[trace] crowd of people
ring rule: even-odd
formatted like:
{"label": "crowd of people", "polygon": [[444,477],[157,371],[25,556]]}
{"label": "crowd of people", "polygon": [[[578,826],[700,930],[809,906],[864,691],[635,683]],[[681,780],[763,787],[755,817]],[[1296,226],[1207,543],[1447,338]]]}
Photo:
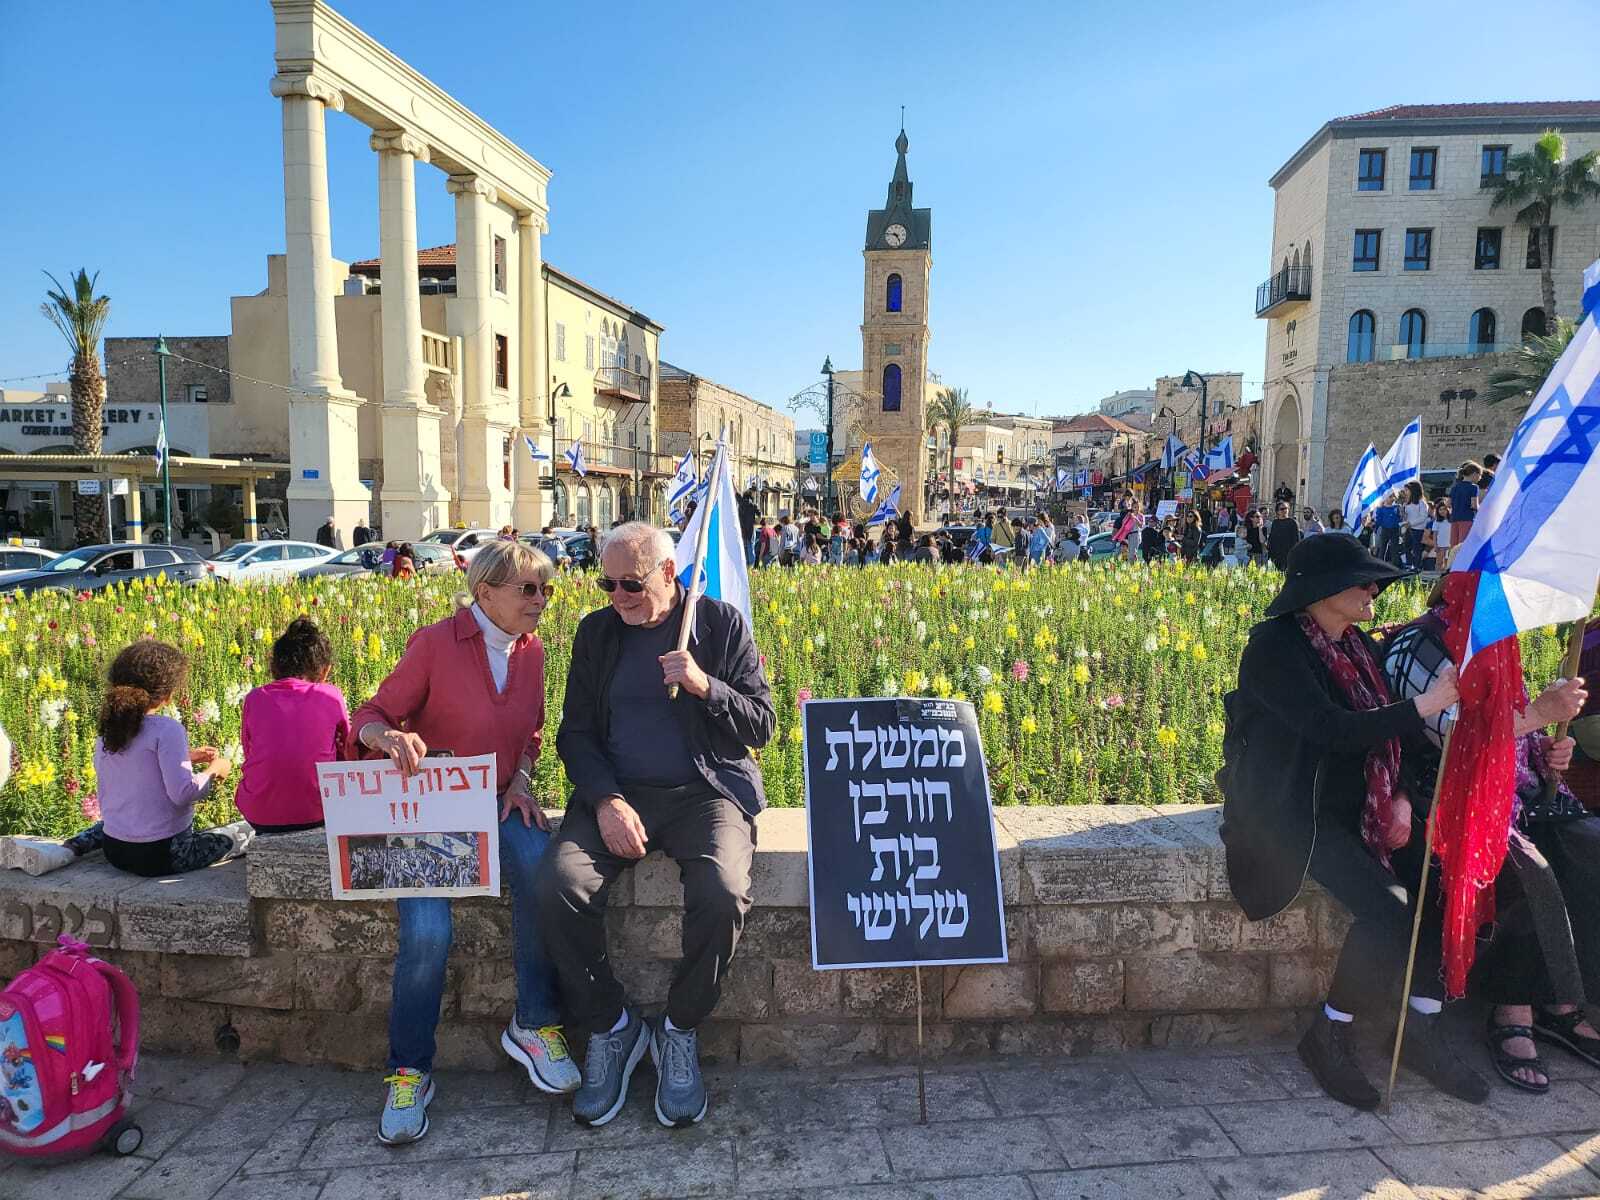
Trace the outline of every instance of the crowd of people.
{"label": "crowd of people", "polygon": [[350,870],[349,887],[354,890],[407,889],[422,887],[480,887],[483,883],[480,864],[476,855],[453,856],[440,849],[426,845],[408,846],[360,844],[352,837],[348,846]]}

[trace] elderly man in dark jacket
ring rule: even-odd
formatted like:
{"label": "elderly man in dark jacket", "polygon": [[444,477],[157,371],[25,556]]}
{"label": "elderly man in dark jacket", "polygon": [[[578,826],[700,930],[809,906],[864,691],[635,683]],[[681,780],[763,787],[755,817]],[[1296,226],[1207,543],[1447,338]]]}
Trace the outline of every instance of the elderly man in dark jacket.
{"label": "elderly man in dark jacket", "polygon": [[[570,1020],[591,1030],[582,1085],[574,1097],[573,1118],[592,1127],[608,1123],[624,1106],[630,1075],[648,1048],[658,1071],[654,1111],[665,1126],[691,1125],[704,1117],[709,1102],[698,1064],[696,1028],[716,1006],[749,906],[756,816],[765,805],[761,776],[749,750],[765,745],[775,731],[775,711],[749,625],[737,607],[704,597],[695,604],[689,650],[676,649],[686,596],[676,577],[673,544],[664,531],[636,521],[611,532],[602,549],[600,585],[612,602],[582,619],[574,639],[557,748],[574,788],[560,832],[547,851],[537,884],[547,946],[557,967]],[[674,973],[665,1014],[648,1028],[611,971],[604,921],[609,889],[618,876],[655,848],[676,859],[684,886],[683,955]]]}

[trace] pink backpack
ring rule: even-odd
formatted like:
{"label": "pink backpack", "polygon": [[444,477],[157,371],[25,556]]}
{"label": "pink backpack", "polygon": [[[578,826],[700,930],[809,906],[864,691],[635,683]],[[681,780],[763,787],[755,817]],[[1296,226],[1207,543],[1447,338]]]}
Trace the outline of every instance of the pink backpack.
{"label": "pink backpack", "polygon": [[123,971],[88,954],[89,946],[63,934],[58,948],[16,976],[0,995],[0,1150],[27,1158],[74,1157],[108,1145],[121,1154],[133,1154],[143,1138],[139,1128],[124,1120],[131,1098],[131,1084],[137,1061],[140,1007],[136,990]]}

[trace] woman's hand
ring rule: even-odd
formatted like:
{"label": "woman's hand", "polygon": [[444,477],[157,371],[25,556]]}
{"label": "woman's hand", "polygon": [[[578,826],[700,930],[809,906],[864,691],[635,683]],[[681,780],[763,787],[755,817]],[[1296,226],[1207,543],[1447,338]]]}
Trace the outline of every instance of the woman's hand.
{"label": "woman's hand", "polygon": [[218,780],[227,778],[232,771],[233,765],[231,761],[225,757],[218,756],[207,765],[206,772]]}
{"label": "woman's hand", "polygon": [[514,809],[521,814],[525,827],[535,826],[544,831],[549,832],[549,822],[541,806],[532,798],[527,786],[525,774],[519,769],[503,796],[500,819],[503,823]]}
{"label": "woman's hand", "polygon": [[214,762],[219,757],[219,752],[216,748],[208,746],[192,747],[189,757],[191,763],[200,766],[206,766]]}
{"label": "woman's hand", "polygon": [[371,738],[366,744],[388,756],[403,778],[408,778],[417,772],[427,752],[427,746],[421,737],[414,733],[393,729],[387,729]]}
{"label": "woman's hand", "polygon": [[1426,691],[1416,698],[1415,702],[1419,713],[1425,720],[1446,710],[1458,701],[1459,695],[1456,666],[1447,663],[1439,672]]}
{"label": "woman's hand", "polygon": [[1588,695],[1583,678],[1575,678],[1570,680],[1558,679],[1542,691],[1538,698],[1529,705],[1529,715],[1535,717],[1538,727],[1570,721],[1577,717],[1587,703]]}
{"label": "woman's hand", "polygon": [[1546,738],[1545,742],[1548,766],[1557,773],[1565,773],[1571,765],[1576,743],[1572,736],[1559,739]]}
{"label": "woman's hand", "polygon": [[1396,792],[1393,799],[1389,823],[1384,836],[1384,845],[1391,851],[1398,850],[1410,842],[1413,811],[1408,795],[1403,792]]}
{"label": "woman's hand", "polygon": [[597,808],[597,821],[603,840],[610,851],[620,857],[631,859],[642,859],[646,852],[646,831],[636,811],[621,796],[611,796],[602,801]]}

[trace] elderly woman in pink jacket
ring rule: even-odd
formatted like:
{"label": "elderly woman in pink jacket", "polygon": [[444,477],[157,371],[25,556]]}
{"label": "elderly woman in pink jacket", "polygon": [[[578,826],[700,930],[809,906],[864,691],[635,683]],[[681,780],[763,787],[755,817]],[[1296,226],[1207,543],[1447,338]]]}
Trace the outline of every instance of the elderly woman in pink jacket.
{"label": "elderly woman in pink jacket", "polygon": [[[550,837],[544,812],[530,794],[532,768],[540,750],[545,715],[544,648],[535,631],[553,589],[553,566],[545,555],[520,541],[488,543],[473,558],[466,582],[473,602],[450,617],[416,631],[392,673],[351,719],[353,751],[387,755],[402,773],[411,774],[431,748],[461,756],[495,754],[500,801],[499,862],[512,894],[516,1011],[500,1041],[507,1054],[527,1070],[534,1086],[547,1093],[573,1092],[581,1082],[561,1031],[555,972],[542,945],[532,879]],[[388,1092],[378,1136],[386,1145],[415,1141],[427,1132],[426,1109],[434,1094],[433,1057],[452,928],[450,900],[436,896],[398,899],[399,931],[389,1028]]]}

